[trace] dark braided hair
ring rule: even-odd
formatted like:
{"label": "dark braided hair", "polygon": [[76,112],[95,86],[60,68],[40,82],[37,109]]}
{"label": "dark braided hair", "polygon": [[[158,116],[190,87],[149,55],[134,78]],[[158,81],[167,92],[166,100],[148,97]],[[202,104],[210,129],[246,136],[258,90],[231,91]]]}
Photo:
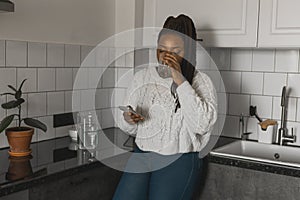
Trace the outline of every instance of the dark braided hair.
{"label": "dark braided hair", "polygon": [[[181,68],[182,73],[186,80],[192,85],[192,82],[194,75],[196,63],[196,38],[197,38],[195,26],[191,18],[185,15],[181,14],[177,17],[169,16],[166,20],[163,26],[163,28],[160,32],[158,36],[158,42],[160,38],[160,37],[165,34],[177,34],[183,39],[184,43],[184,58],[182,59]],[[172,92],[172,94],[176,100],[176,104],[175,113],[179,107],[180,109],[180,104],[178,99],[176,95]],[[175,84],[174,81],[173,84]]]}

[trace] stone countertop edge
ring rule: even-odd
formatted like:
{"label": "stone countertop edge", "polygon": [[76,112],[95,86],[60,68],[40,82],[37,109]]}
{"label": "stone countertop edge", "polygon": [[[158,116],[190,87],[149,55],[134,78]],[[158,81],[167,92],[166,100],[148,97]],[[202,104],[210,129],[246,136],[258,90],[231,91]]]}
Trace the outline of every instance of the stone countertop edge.
{"label": "stone countertop edge", "polygon": [[98,167],[104,167],[105,165],[98,161],[90,163],[89,163],[79,166],[63,170],[63,171],[58,172],[48,175],[41,176],[28,180],[25,179],[21,181],[9,183],[2,186],[0,186],[0,197],[8,195],[17,192],[28,189],[37,185],[53,181],[73,175],[90,170],[91,169]]}
{"label": "stone countertop edge", "polygon": [[[24,180],[10,183],[0,186],[0,197],[7,195],[27,189],[28,189],[37,185],[53,181],[70,176],[74,175],[78,173],[87,171],[91,169],[99,167],[99,168],[106,167],[104,164],[99,161],[93,162],[71,168],[48,175],[38,177],[28,180]],[[207,157],[209,162],[222,165],[227,165],[242,168],[271,173],[290,176],[296,177],[300,177],[300,168],[290,167],[279,165],[270,164],[262,162],[258,162],[240,159],[213,155],[209,154]],[[235,141],[240,139],[224,137],[220,137],[220,139],[217,143],[214,148],[216,148]]]}

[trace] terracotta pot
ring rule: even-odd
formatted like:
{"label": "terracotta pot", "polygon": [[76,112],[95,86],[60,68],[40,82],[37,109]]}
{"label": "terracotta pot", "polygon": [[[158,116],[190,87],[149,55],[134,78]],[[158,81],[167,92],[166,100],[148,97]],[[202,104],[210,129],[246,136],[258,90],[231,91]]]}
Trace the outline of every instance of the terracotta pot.
{"label": "terracotta pot", "polygon": [[32,160],[32,156],[30,154],[29,156],[21,157],[9,157],[10,164],[8,170],[8,171],[6,174],[6,179],[9,180],[18,180],[26,178],[32,176],[33,173],[30,161],[31,158]]}
{"label": "terracotta pot", "polygon": [[10,156],[20,157],[21,156],[26,156],[30,155],[31,152],[30,145],[33,133],[34,133],[34,129],[33,128],[25,127],[12,127],[14,128],[10,128],[6,129],[6,134],[10,148],[9,152]]}

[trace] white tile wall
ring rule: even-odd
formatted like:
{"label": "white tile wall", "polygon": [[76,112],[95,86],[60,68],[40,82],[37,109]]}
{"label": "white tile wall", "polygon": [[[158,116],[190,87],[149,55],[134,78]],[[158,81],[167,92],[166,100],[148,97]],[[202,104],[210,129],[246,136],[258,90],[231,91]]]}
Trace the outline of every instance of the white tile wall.
{"label": "white tile wall", "polygon": [[28,116],[31,117],[45,116],[46,114],[46,94],[44,93],[31,93],[33,94],[28,94]]}
{"label": "white tile wall", "polygon": [[290,91],[290,95],[294,97],[300,97],[300,90],[298,89],[300,85],[300,74],[288,74],[288,86]]}
{"label": "white tile wall", "polygon": [[263,73],[249,72],[242,72],[242,93],[253,94],[262,94],[263,86]]}
{"label": "white tile wall", "polygon": [[72,90],[73,86],[73,73],[72,68],[57,68],[56,71],[56,90]]}
{"label": "white tile wall", "polygon": [[4,40],[0,40],[0,67],[4,67],[5,65],[5,41]]}
{"label": "white tile wall", "polygon": [[[15,87],[19,85],[24,78],[28,79],[25,83],[23,89],[23,97],[26,101],[22,107],[22,117],[34,117],[39,119],[45,123],[48,127],[46,135],[38,129],[32,141],[40,141],[68,135],[69,126],[60,128],[53,128],[53,114],[76,111],[83,109],[90,109],[94,104],[99,108],[98,113],[102,113],[103,110],[108,108],[111,97],[109,97],[113,89],[115,80],[118,76],[117,72],[132,68],[134,63],[133,49],[125,49],[131,51],[125,55],[123,60],[120,64],[120,69],[113,66],[109,69],[104,81],[106,89],[101,88],[102,84],[103,78],[99,82],[97,91],[103,91],[96,94],[96,99],[100,101],[95,102],[92,96],[90,101],[86,101],[86,97],[93,91],[85,89],[94,87],[96,81],[99,77],[104,68],[98,69],[95,64],[96,58],[89,63],[91,68],[83,68],[83,76],[79,90],[74,91],[74,99],[72,93],[73,83],[77,72],[81,63],[93,48],[92,46],[44,43],[20,41],[10,41],[0,40],[0,93],[11,92],[7,85],[9,84]],[[111,48],[103,48],[105,53],[101,55],[103,65],[107,62],[109,58],[114,58],[115,53],[115,49]],[[15,110],[8,110],[0,109],[0,120],[9,114],[13,114]],[[0,97],[0,103],[4,103],[14,98],[6,95]],[[114,126],[114,122],[110,121],[111,117],[104,122],[106,128]],[[0,143],[0,147],[7,147],[7,140],[3,139]],[[106,115],[109,110],[103,111]],[[5,138],[5,133],[0,135]],[[130,77],[132,78],[133,70]]]}
{"label": "white tile wall", "polygon": [[[223,133],[224,136],[237,137],[239,128],[238,123],[239,114],[244,113],[246,116],[249,115],[249,104],[257,106],[258,115],[264,119],[269,118],[277,120],[280,124],[281,110],[280,102],[281,100],[282,87],[287,85],[288,105],[288,114],[287,119],[290,127],[295,126],[297,131],[300,120],[300,96],[299,53],[299,49],[238,49],[240,48],[231,49],[226,55],[230,61],[230,67],[223,69],[222,62],[219,61],[220,57],[225,55],[224,49],[218,49],[212,48],[211,54],[218,66],[218,68],[222,70],[221,74],[226,88],[226,94],[228,94],[228,113]],[[254,132],[248,137],[251,139],[257,139],[257,119],[250,117],[247,121],[247,131]],[[296,133],[300,135],[300,130]]]}
{"label": "white tile wall", "polygon": [[251,71],[252,57],[252,51],[248,49],[232,49],[231,54],[231,70],[247,71]]}
{"label": "white tile wall", "polygon": [[254,50],[253,51],[253,58],[252,67],[252,71],[265,71],[263,72],[270,71],[274,71],[274,58],[275,50],[256,49]]}
{"label": "white tile wall", "polygon": [[16,87],[16,68],[0,68],[0,93],[8,92],[12,92],[12,90],[7,87],[7,85],[11,85],[15,87]]}
{"label": "white tile wall", "polygon": [[241,72],[234,72],[225,71],[221,72],[221,75],[225,86],[226,92],[233,93],[240,93],[241,89]]}
{"label": "white tile wall", "polygon": [[50,67],[63,67],[64,65],[64,45],[62,44],[47,44],[47,66]]}
{"label": "white tile wall", "polygon": [[272,116],[272,97],[270,96],[262,96],[252,95],[251,98],[251,105],[253,105],[257,107],[257,112],[259,117],[260,116],[262,118],[271,118]]}
{"label": "white tile wall", "polygon": [[37,90],[40,92],[47,91],[54,91],[55,89],[55,68],[39,68],[38,71],[38,80],[37,84],[38,86]]}
{"label": "white tile wall", "polygon": [[78,45],[71,45],[67,44],[69,45],[65,45],[65,67],[79,67],[80,65],[80,59],[81,61],[80,52],[80,46]]}
{"label": "white tile wall", "polygon": [[265,95],[280,96],[281,96],[282,91],[282,87],[286,85],[287,81],[287,74],[281,73],[265,73],[264,76],[264,90],[263,94]]}
{"label": "white tile wall", "polygon": [[231,94],[229,96],[229,114],[233,115],[237,115],[238,116],[243,113],[244,115],[248,113],[249,113],[250,100],[250,96],[249,95]]}
{"label": "white tile wall", "polygon": [[229,70],[230,66],[230,51],[232,50],[225,48],[212,48],[211,51],[211,56],[214,62],[220,71],[221,70]]}
{"label": "white tile wall", "polygon": [[[28,85],[24,85],[25,91],[24,98],[28,98],[28,105],[24,107],[25,113],[29,116],[37,117],[48,125],[49,132],[45,134],[39,132],[34,140],[43,140],[67,135],[70,127],[52,128],[52,113],[68,112],[72,111],[72,100],[76,106],[75,110],[90,108],[91,102],[85,100],[86,94],[92,92],[88,90],[84,91],[79,90],[74,93],[76,98],[72,99],[72,85],[81,62],[94,47],[65,44],[52,44],[18,41],[6,41],[0,40],[0,93],[9,91],[6,85],[10,84],[16,86],[25,75],[29,77]],[[299,68],[299,49],[281,50],[275,49],[233,49],[213,48],[208,50],[221,73],[226,89],[226,93],[217,93],[228,100],[228,107],[223,106],[220,110],[228,113],[222,135],[233,137],[239,137],[239,115],[243,113],[248,116],[250,104],[255,104],[259,115],[264,118],[271,118],[279,120],[281,111],[280,100],[282,86],[287,85],[290,90],[288,105],[288,125],[297,127],[300,123],[300,91],[299,87],[300,83]],[[134,64],[133,52],[129,52],[114,63],[118,66],[113,65],[107,70],[98,86],[94,102],[101,119],[101,123],[105,129],[115,125],[110,107],[121,103],[121,98],[112,99],[111,95],[114,90],[115,81],[120,80],[118,87],[126,88],[132,78],[133,74],[130,70]],[[96,66],[105,67],[109,59],[114,60],[115,56],[115,48],[103,48],[95,53]],[[92,81],[99,75],[96,69],[83,69],[84,78],[80,81],[81,87],[76,89],[87,89],[96,84]],[[211,63],[207,53],[202,51],[197,57],[198,68],[212,70]],[[248,119],[247,131],[255,132],[248,137],[252,139],[257,139],[257,120],[252,117]],[[0,147],[7,146],[6,139],[0,140]],[[118,96],[123,95],[125,89],[116,89]],[[0,117],[5,116],[6,112],[0,109]],[[117,101],[117,104],[111,104],[111,100]],[[0,101],[8,101],[5,96]],[[127,48],[118,51],[131,51]],[[126,82],[122,77],[126,73]],[[94,60],[91,66],[95,67]],[[113,108],[115,114],[117,108]],[[296,133],[300,134],[299,129]]]}
{"label": "white tile wall", "polygon": [[275,71],[280,72],[298,72],[299,53],[299,51],[297,50],[276,50],[275,70]]}
{"label": "white tile wall", "polygon": [[26,67],[27,65],[27,42],[19,41],[6,41],[6,66],[9,67]]}
{"label": "white tile wall", "polygon": [[28,45],[28,67],[46,67],[46,44],[44,43],[37,43],[29,42]]}
{"label": "white tile wall", "polygon": [[64,102],[65,104],[64,96],[65,96],[64,92],[48,92],[47,95],[47,113],[48,115],[59,114],[64,113]]}
{"label": "white tile wall", "polygon": [[18,89],[21,83],[24,79],[28,79],[24,82],[23,88],[22,86],[22,91],[25,92],[36,92],[37,90],[37,72],[36,68],[18,68],[17,71],[17,85]]}

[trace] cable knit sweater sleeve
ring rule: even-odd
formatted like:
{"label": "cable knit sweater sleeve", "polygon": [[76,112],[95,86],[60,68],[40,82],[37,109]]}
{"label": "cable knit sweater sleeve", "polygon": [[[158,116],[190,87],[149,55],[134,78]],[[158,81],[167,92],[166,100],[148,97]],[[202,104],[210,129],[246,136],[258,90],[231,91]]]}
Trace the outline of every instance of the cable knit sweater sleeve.
{"label": "cable knit sweater sleeve", "polygon": [[213,124],[217,121],[217,103],[216,92],[214,88],[213,84],[210,79],[207,75],[201,72],[197,72],[194,77],[192,87],[188,81],[184,81],[182,84],[177,87],[177,92],[182,111],[184,123],[186,123],[189,130],[193,133],[202,135],[205,134],[212,129]]}
{"label": "cable knit sweater sleeve", "polygon": [[[137,104],[139,98],[136,88],[138,84],[137,77],[137,75],[135,75],[128,88],[127,89],[125,98],[122,104],[126,106],[129,105],[135,110],[136,110]],[[137,124],[133,124],[133,125],[126,122],[123,116],[123,112],[121,112],[121,114],[118,121],[119,121],[118,125],[120,129],[127,133],[131,135],[135,135],[136,133],[137,128]]]}

